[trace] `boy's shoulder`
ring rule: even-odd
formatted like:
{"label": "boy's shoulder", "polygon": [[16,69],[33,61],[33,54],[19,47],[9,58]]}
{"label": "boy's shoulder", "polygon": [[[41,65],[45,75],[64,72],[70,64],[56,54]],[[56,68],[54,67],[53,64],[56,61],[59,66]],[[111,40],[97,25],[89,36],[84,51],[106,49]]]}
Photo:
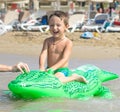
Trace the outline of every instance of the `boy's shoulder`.
{"label": "boy's shoulder", "polygon": [[48,37],[44,40],[47,41],[52,40],[53,37]]}
{"label": "boy's shoulder", "polygon": [[68,43],[72,43],[72,40],[66,37],[66,40]]}
{"label": "boy's shoulder", "polygon": [[66,37],[65,41],[65,45],[68,46],[73,46],[73,44],[72,40]]}
{"label": "boy's shoulder", "polygon": [[[65,38],[64,40],[66,44],[72,44],[72,40],[66,37]],[[47,38],[46,37],[45,41],[49,42],[53,41],[53,37],[52,36]]]}

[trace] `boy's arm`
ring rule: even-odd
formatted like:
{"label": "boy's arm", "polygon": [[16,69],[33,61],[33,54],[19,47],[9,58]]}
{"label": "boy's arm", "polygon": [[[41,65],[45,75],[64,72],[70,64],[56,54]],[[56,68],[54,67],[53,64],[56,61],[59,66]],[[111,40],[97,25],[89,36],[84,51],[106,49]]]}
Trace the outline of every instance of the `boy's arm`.
{"label": "boy's arm", "polygon": [[46,39],[43,44],[43,47],[39,57],[39,69],[44,71],[45,69],[45,63],[47,55],[47,50],[48,46],[47,43],[47,39]]}

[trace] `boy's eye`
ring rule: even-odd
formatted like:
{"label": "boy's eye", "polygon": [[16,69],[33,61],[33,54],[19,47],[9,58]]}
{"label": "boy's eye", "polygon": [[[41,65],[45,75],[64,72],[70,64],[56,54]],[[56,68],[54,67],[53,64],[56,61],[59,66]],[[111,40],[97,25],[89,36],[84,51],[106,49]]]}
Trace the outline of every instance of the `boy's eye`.
{"label": "boy's eye", "polygon": [[50,27],[53,27],[55,25],[50,25]]}
{"label": "boy's eye", "polygon": [[58,24],[57,24],[58,27],[62,25]]}
{"label": "boy's eye", "polygon": [[60,24],[52,25],[51,23],[50,27],[56,27],[54,26],[60,27],[61,25]]}

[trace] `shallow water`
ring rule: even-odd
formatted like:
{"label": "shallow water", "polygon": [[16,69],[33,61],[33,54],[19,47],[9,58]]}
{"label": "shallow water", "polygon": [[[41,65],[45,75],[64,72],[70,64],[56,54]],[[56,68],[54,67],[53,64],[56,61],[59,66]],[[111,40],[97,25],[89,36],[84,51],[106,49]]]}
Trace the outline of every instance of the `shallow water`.
{"label": "shallow water", "polygon": [[[0,112],[119,112],[120,110],[120,79],[113,80],[102,84],[105,85],[110,88],[114,95],[113,99],[106,99],[96,98],[92,98],[86,101],[81,101],[77,99],[73,99],[57,98],[42,98],[35,100],[31,100],[27,101],[18,99],[14,99],[10,97],[10,96],[6,94],[8,89],[7,86],[7,84],[17,76],[17,73],[5,73],[1,72],[0,75]],[[84,60],[72,59],[70,62],[69,67],[72,68],[72,69],[85,64],[92,64],[97,66],[100,68],[116,73],[120,74],[120,59],[99,60]],[[17,55],[11,55],[1,54],[0,57],[0,63],[12,65],[20,61],[27,62],[30,68],[31,69],[38,69],[38,57],[34,57]]]}

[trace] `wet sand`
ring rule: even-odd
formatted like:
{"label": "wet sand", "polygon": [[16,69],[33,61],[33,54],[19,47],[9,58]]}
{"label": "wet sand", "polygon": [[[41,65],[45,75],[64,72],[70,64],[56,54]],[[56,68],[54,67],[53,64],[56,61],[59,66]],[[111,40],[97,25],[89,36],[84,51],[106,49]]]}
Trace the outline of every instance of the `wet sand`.
{"label": "wet sand", "polygon": [[[84,39],[80,38],[80,36],[82,32],[76,32],[74,33],[66,33],[66,36],[73,41],[74,46],[73,48],[73,52],[71,57],[83,59],[103,59],[108,58],[106,59],[115,58],[120,58],[120,33],[102,33],[99,38],[98,36],[97,39],[93,38],[94,39]],[[25,55],[35,56],[39,56],[40,50],[41,52],[41,47],[44,39],[50,36],[50,34],[49,32],[45,33],[35,32],[8,32],[0,37],[0,53],[16,54]]]}

